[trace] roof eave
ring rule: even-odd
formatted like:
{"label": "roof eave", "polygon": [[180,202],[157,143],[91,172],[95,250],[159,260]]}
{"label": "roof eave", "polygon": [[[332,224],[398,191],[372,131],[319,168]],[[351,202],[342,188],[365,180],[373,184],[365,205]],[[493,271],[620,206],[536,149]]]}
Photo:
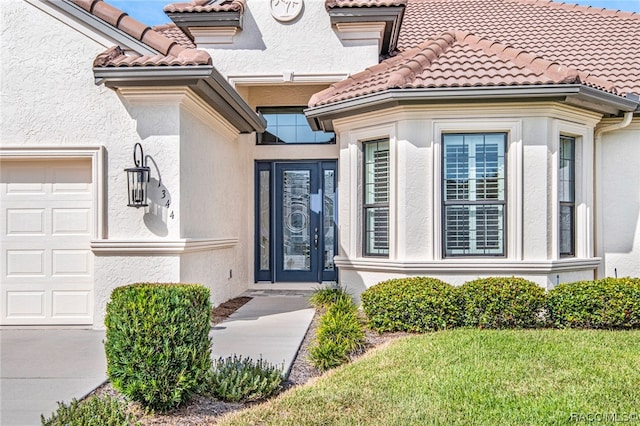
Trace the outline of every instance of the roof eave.
{"label": "roof eave", "polygon": [[639,106],[639,102],[580,84],[566,84],[562,85],[493,86],[401,89],[391,89],[329,104],[306,108],[305,114],[310,125],[315,130],[333,131],[333,120],[353,115],[396,106],[410,104],[448,102],[456,101],[463,102],[480,102],[503,101],[552,100],[564,102],[602,113],[617,114],[621,111],[635,111]]}
{"label": "roof eave", "polygon": [[334,25],[342,23],[384,22],[385,26],[381,49],[384,54],[392,53],[396,48],[405,7],[403,6],[387,6],[383,7],[360,7],[338,8],[332,8],[328,10],[331,24]]}
{"label": "roof eave", "polygon": [[76,20],[96,30],[115,41],[117,45],[123,46],[142,55],[149,54],[157,54],[161,53],[123,31],[115,27],[75,4],[69,0],[45,0]]}
{"label": "roof eave", "polygon": [[179,27],[188,31],[188,27],[234,27],[238,29],[243,29],[243,14],[239,11],[230,11],[228,12],[166,12],[167,16]]}
{"label": "roof eave", "polygon": [[266,121],[254,111],[250,107],[216,69],[211,65],[181,66],[95,67],[94,74],[97,84],[104,84],[108,87],[113,88],[140,86],[186,86],[193,90],[200,98],[213,108],[241,133],[262,132],[266,129]]}

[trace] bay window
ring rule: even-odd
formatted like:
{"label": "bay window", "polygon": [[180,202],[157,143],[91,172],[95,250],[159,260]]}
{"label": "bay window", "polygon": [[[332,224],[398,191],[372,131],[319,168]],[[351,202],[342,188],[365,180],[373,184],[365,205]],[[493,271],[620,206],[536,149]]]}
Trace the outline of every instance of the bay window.
{"label": "bay window", "polygon": [[464,134],[443,134],[443,227],[444,253],[445,257],[460,256],[505,256],[505,198],[506,190],[505,161],[506,133],[466,133]]}
{"label": "bay window", "polygon": [[389,143],[388,139],[384,139],[363,143],[364,159],[364,177],[363,181],[364,193],[363,209],[364,213],[364,225],[363,229],[364,239],[364,256],[388,256],[389,252],[389,168],[390,164],[389,149]]}
{"label": "bay window", "polygon": [[575,253],[575,166],[576,159],[575,154],[575,137],[561,135],[559,143],[559,168],[558,172],[559,190],[558,198],[559,200],[559,251],[561,257],[573,256]]}

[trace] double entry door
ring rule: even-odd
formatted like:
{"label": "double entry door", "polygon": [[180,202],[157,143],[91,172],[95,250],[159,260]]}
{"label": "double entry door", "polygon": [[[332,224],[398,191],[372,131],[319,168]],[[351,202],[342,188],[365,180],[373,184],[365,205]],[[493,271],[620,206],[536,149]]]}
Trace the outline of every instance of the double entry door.
{"label": "double entry door", "polygon": [[332,259],[337,251],[337,199],[336,188],[337,178],[335,161],[306,161],[302,162],[256,162],[256,281],[287,282],[312,282],[333,281],[337,279],[337,273]]}

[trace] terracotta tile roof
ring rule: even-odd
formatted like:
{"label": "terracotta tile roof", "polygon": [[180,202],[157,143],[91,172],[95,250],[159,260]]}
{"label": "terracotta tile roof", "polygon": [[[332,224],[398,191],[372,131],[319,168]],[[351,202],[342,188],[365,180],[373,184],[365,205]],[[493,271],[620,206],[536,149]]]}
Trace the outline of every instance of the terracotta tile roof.
{"label": "terracotta tile roof", "polygon": [[176,55],[144,55],[138,56],[126,55],[124,51],[118,46],[114,46],[96,57],[93,64],[94,67],[131,67],[135,66],[139,67],[154,66],[183,66],[212,65],[212,60],[208,53],[202,50],[194,49],[184,49]]}
{"label": "terracotta tile roof", "polygon": [[316,94],[311,99],[309,105],[316,106],[392,89],[497,86],[506,86],[579,83],[616,93],[613,83],[586,73],[581,73],[576,70],[513,47],[458,30],[445,32],[397,55],[331,86],[327,89]]}
{"label": "terracotta tile roof", "polygon": [[100,0],[70,0],[75,4],[153,49],[160,53],[156,55],[126,55],[123,49],[116,47],[109,49],[94,60],[94,67],[131,66],[150,66],[154,65],[165,66],[171,66],[200,65],[211,64],[211,59],[208,53],[204,51],[185,47],[177,41],[128,16],[125,12]]}
{"label": "terracotta tile roof", "polygon": [[407,4],[407,0],[326,0],[325,5],[326,9],[338,8],[361,7],[383,7],[404,6]]}
{"label": "terracotta tile roof", "polygon": [[500,41],[538,56],[594,75],[612,82],[620,93],[633,92],[640,95],[640,15],[636,14],[542,0],[408,0],[397,46],[400,51],[408,49],[436,35],[453,28],[468,31],[482,37]]}
{"label": "terracotta tile roof", "polygon": [[221,1],[209,0],[193,0],[189,2],[174,3],[166,5],[163,10],[168,13],[213,12],[238,12],[243,13],[245,8],[245,0],[225,0]]}
{"label": "terracotta tile roof", "polygon": [[179,27],[173,23],[164,24],[152,27],[153,30],[160,33],[166,37],[176,42],[183,47],[188,48],[196,48],[196,46],[188,35]]}

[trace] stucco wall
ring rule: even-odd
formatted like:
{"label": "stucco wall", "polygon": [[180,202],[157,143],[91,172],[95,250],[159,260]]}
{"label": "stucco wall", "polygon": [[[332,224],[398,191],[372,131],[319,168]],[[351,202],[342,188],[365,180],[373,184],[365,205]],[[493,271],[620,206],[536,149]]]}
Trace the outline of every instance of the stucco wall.
{"label": "stucco wall", "polygon": [[[541,103],[537,104],[517,104],[457,105],[396,108],[338,120],[334,123],[339,133],[340,161],[339,223],[340,233],[340,252],[336,263],[340,269],[340,281],[358,291],[384,279],[401,276],[424,275],[435,276],[453,284],[461,284],[478,276],[515,275],[526,277],[545,287],[552,287],[558,282],[592,278],[598,261],[593,254],[593,198],[589,195],[593,190],[593,174],[588,172],[593,166],[592,134],[599,115],[556,104]],[[504,257],[458,257],[444,258],[441,226],[442,134],[452,132],[507,132],[506,171],[506,229]],[[390,195],[389,256],[384,258],[362,256],[362,141],[390,138]],[[562,259],[558,253],[557,205],[558,201],[558,142],[560,134],[576,135],[578,149],[577,164],[576,211],[577,234],[576,257]]]}
{"label": "stucco wall", "polygon": [[[212,287],[213,303],[219,303],[242,292],[248,284],[248,241],[246,225],[249,197],[244,190],[250,184],[250,147],[237,143],[235,130],[225,123],[220,127],[204,124],[207,120],[222,120],[209,112],[203,112],[193,94],[182,88],[134,88],[125,93],[95,85],[92,69],[93,58],[110,46],[100,34],[91,33],[47,5],[38,7],[23,1],[0,2],[2,17],[2,37],[0,41],[1,90],[0,141],[3,148],[12,147],[26,152],[35,147],[46,153],[47,149],[61,147],[103,147],[99,158],[105,164],[96,180],[105,197],[94,205],[104,229],[93,229],[94,273],[94,327],[103,328],[104,309],[114,287],[134,282],[199,282]],[[142,144],[151,175],[148,208],[127,208],[127,188],[125,168],[133,166],[133,148],[138,141]],[[194,239],[226,239],[231,242],[204,251],[181,246]]]}
{"label": "stucco wall", "polygon": [[305,0],[302,14],[296,19],[287,23],[279,22],[272,17],[269,8],[269,1],[249,1],[245,8],[243,30],[234,35],[233,44],[227,45],[221,44],[209,50],[216,66],[224,75],[232,76],[241,75],[260,75],[281,76],[286,72],[293,72],[293,75],[318,74],[354,73],[376,63],[378,55],[377,41],[363,42],[358,46],[345,47],[331,26],[324,0]]}
{"label": "stucco wall", "polygon": [[[622,130],[604,133],[601,141],[596,147],[596,151],[599,156],[597,167],[598,184],[596,197],[597,203],[597,220],[600,227],[597,231],[599,254],[603,259],[604,266],[600,272],[601,276],[614,276],[617,271],[617,276],[631,276],[640,277],[640,121],[637,117],[630,126]],[[607,124],[613,124],[621,120],[607,120]]]}
{"label": "stucco wall", "polygon": [[192,109],[181,108],[181,140],[180,151],[182,202],[181,209],[182,237],[189,238],[233,239],[238,241],[232,247],[210,250],[203,252],[184,254],[181,264],[181,279],[185,281],[198,281],[211,288],[213,304],[218,304],[238,295],[246,290],[251,279],[247,266],[253,246],[248,234],[248,224],[252,207],[249,196],[253,182],[252,175],[247,171],[252,170],[251,151],[252,147],[245,137],[240,137],[222,125],[219,118],[200,114]]}

